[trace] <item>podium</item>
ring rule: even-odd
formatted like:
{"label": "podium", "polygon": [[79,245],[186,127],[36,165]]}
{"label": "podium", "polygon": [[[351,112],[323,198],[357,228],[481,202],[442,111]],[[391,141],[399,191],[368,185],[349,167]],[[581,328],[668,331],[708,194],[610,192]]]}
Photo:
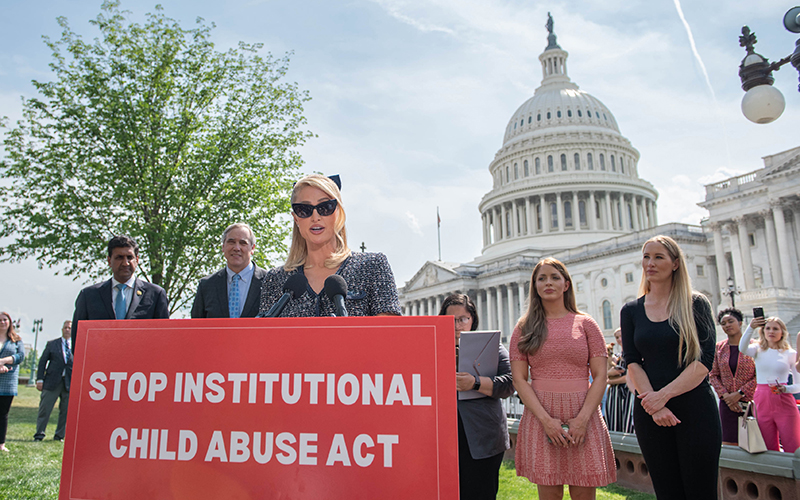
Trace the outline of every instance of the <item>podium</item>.
{"label": "podium", "polygon": [[74,499],[430,499],[457,500],[458,496],[458,465],[454,335],[451,317],[361,317],[353,318],[294,318],[80,321],[75,357],[59,499]]}

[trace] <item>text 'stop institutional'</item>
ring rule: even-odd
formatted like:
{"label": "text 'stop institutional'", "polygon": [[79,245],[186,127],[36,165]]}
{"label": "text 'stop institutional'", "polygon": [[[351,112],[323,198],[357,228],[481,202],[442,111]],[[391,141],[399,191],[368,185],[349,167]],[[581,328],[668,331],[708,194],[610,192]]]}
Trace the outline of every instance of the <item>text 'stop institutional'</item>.
{"label": "text 'stop institutional'", "polygon": [[[579,308],[595,318],[608,336],[618,327],[620,306],[636,297],[641,276],[641,245],[650,237],[663,233],[677,240],[688,256],[690,276],[696,289],[708,295],[716,306],[724,302],[721,287],[731,275],[744,290],[742,307],[762,296],[754,292],[762,286],[785,287],[768,293],[775,301],[763,305],[790,321],[800,313],[797,236],[800,232],[795,199],[781,193],[774,202],[755,201],[764,190],[753,192],[744,204],[760,207],[754,212],[732,200],[746,199],[721,184],[711,189],[704,205],[713,215],[706,227],[674,223],[658,225],[656,210],[657,190],[638,176],[639,153],[621,133],[613,113],[599,100],[572,83],[567,72],[568,53],[559,46],[549,21],[548,45],[539,57],[544,75],[540,87],[513,114],[505,130],[503,144],[488,167],[494,184],[478,205],[482,224],[483,254],[468,264],[428,261],[399,292],[406,315],[437,315],[444,297],[453,292],[468,293],[477,304],[482,329],[501,329],[505,340],[526,307],[532,269],[541,258],[551,255],[566,263],[572,275]],[[798,193],[797,149],[781,155],[782,184],[793,193]],[[746,244],[763,242],[770,272],[747,260]],[[726,204],[726,214],[717,216],[715,207]],[[778,177],[777,171],[763,176],[762,182]],[[717,272],[718,262],[728,262],[722,272]],[[730,193],[729,202],[722,202],[723,193]],[[787,170],[786,161],[795,165]]]}

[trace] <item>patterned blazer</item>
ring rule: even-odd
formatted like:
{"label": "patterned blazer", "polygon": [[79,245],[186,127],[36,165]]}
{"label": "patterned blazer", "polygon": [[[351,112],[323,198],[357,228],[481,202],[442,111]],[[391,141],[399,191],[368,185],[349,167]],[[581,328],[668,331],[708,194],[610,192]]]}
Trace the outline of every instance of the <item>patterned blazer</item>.
{"label": "patterned blazer", "polygon": [[730,347],[727,339],[716,344],[716,353],[711,371],[709,373],[709,381],[719,397],[726,393],[734,392],[741,389],[744,393],[742,400],[746,402],[752,400],[756,387],[755,364],[754,359],[739,352],[738,357],[738,363],[735,378],[731,372],[729,364],[730,356]]}

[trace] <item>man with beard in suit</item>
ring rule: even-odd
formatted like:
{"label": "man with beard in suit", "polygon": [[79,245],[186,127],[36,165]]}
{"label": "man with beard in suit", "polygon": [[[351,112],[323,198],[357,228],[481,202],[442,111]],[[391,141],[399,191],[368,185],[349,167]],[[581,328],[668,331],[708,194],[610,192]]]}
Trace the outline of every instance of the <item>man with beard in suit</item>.
{"label": "man with beard in suit", "polygon": [[44,439],[47,425],[56,400],[60,400],[58,421],[54,437],[54,441],[64,441],[69,399],[70,380],[72,369],[72,354],[70,345],[71,329],[72,322],[68,320],[63,323],[61,337],[48,342],[39,360],[37,374],[36,387],[41,393],[36,430],[34,441],[40,441]]}
{"label": "man with beard in suit", "polygon": [[258,313],[262,282],[267,272],[251,262],[255,250],[256,240],[252,230],[246,223],[236,223],[229,226],[222,235],[222,250],[227,266],[200,280],[191,312],[191,318],[224,318],[255,317]]}
{"label": "man with beard in suit", "polygon": [[78,325],[81,320],[146,319],[169,319],[169,311],[166,293],[160,286],[135,278],[135,274],[138,264],[139,247],[134,239],[126,235],[113,236],[108,245],[108,262],[112,272],[112,279],[84,288],[77,297],[72,324],[72,349],[75,354],[78,350]]}

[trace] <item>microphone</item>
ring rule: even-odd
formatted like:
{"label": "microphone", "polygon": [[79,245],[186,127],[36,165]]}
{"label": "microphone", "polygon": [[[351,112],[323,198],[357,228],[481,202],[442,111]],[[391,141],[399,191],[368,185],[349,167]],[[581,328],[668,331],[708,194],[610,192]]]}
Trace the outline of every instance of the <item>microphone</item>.
{"label": "microphone", "polygon": [[326,294],[333,303],[336,311],[336,316],[341,317],[349,316],[344,302],[344,298],[347,294],[347,285],[345,280],[340,276],[335,274],[330,276],[325,280],[323,289]]}
{"label": "microphone", "polygon": [[308,285],[308,280],[304,275],[299,273],[289,277],[286,282],[283,288],[283,294],[279,299],[266,313],[259,314],[258,317],[277,317],[285,307],[289,300],[293,298],[298,297],[305,291]]}

